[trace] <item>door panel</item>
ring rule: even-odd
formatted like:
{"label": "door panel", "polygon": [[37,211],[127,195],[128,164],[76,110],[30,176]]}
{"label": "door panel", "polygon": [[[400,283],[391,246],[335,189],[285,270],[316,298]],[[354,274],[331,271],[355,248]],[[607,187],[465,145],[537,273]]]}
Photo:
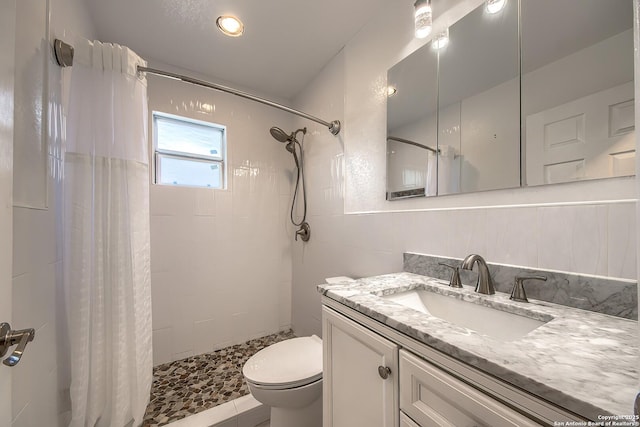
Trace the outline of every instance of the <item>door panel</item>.
{"label": "door panel", "polygon": [[529,116],[526,120],[526,151],[527,185],[537,185],[616,176],[627,176],[635,174],[634,91],[633,82],[629,82]]}

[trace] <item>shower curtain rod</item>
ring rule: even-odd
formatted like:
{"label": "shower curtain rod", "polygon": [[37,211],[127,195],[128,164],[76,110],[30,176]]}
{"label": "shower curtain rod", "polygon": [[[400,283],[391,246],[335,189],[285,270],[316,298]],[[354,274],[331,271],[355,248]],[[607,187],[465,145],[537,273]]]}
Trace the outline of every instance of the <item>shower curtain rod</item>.
{"label": "shower curtain rod", "polygon": [[[340,132],[341,124],[339,120],[335,120],[331,122],[327,122],[309,114],[303,112],[269,100],[229,87],[183,75],[175,73],[148,67],[137,66],[137,73],[149,73],[174,79],[228,93],[266,105],[279,109],[323,125],[335,136]],[[73,65],[73,60],[74,50],[72,46],[58,39],[54,40],[54,51],[57,62],[61,67],[67,67]]]}
{"label": "shower curtain rod", "polygon": [[387,140],[390,140],[407,144],[419,147],[427,150],[432,152],[436,154],[439,153],[439,149],[434,149],[428,146],[409,140],[397,137],[391,136],[387,136]]}

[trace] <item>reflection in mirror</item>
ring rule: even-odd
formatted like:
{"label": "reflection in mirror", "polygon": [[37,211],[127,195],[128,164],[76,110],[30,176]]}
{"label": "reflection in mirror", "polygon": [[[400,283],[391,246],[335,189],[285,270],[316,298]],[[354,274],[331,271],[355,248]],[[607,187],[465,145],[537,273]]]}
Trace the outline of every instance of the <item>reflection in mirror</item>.
{"label": "reflection in mirror", "polygon": [[635,174],[633,58],[633,0],[522,0],[522,99],[523,175],[526,185],[537,185]]}
{"label": "reflection in mirror", "polygon": [[428,43],[388,71],[387,127],[387,200],[438,194],[436,180],[437,168],[435,150],[437,143],[436,117],[437,109],[437,55]]}
{"label": "reflection in mirror", "polygon": [[390,69],[388,73],[388,85],[396,91],[390,91],[387,104],[387,198],[391,200],[406,197],[429,196],[520,186],[519,79],[518,35],[518,1],[507,2],[505,8],[494,14],[488,13],[483,4],[448,29],[449,42],[441,49],[434,49],[431,44],[437,44],[438,35],[434,35],[434,42],[422,47]]}
{"label": "reflection in mirror", "polygon": [[518,1],[511,1],[499,13],[490,14],[483,4],[449,28],[449,44],[439,52],[438,150],[438,195],[516,187],[520,185],[519,78]]}

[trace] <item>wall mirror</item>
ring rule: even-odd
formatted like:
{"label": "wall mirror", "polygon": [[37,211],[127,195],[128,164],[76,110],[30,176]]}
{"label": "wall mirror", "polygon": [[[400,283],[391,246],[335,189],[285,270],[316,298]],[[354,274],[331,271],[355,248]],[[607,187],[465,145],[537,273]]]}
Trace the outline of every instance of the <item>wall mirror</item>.
{"label": "wall mirror", "polygon": [[448,28],[449,44],[438,51],[429,42],[388,70],[387,135],[387,199],[453,194],[635,174],[632,0],[510,0],[499,13],[489,14],[483,4]]}

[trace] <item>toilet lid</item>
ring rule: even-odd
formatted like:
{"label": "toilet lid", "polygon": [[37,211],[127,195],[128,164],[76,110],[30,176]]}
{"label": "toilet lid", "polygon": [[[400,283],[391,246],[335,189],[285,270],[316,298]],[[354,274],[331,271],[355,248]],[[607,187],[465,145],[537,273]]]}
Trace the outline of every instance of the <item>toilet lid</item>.
{"label": "toilet lid", "polygon": [[243,368],[243,376],[251,383],[268,386],[279,385],[289,387],[308,384],[322,378],[322,341],[318,336],[314,336],[289,339],[272,345],[261,350],[247,360]]}

